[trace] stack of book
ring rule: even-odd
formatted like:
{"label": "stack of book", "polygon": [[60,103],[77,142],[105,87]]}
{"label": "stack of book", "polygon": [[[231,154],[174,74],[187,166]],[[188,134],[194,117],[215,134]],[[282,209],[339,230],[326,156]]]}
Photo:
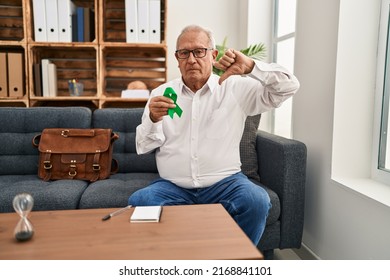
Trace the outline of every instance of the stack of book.
{"label": "stack of book", "polygon": [[0,52],[0,97],[22,97],[24,94],[24,76],[23,57],[23,53],[4,52]]}
{"label": "stack of book", "polygon": [[48,59],[42,59],[41,64],[37,63],[33,65],[34,77],[34,86],[35,96],[52,97],[57,96],[58,89],[57,84],[57,66]]}
{"label": "stack of book", "polygon": [[129,43],[139,42],[142,43],[160,43],[161,39],[161,0],[125,0],[126,22],[126,42]]}
{"label": "stack of book", "polygon": [[92,9],[85,7],[78,7],[70,0],[33,0],[33,17],[34,25],[35,41],[40,42],[90,42],[94,40],[95,36],[95,29],[94,12]]}

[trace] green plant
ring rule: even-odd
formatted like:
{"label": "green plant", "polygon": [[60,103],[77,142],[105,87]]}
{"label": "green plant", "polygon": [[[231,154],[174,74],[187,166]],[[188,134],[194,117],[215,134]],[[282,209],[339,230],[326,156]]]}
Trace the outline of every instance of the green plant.
{"label": "green plant", "polygon": [[[241,52],[249,57],[259,60],[261,60],[265,58],[266,54],[266,48],[264,44],[263,43],[259,43],[257,44],[252,44],[248,47],[244,49],[240,50],[240,52]],[[218,54],[216,58],[217,61],[222,57],[228,48],[226,45],[227,41],[227,37],[225,37],[223,41],[222,45],[216,45],[216,49],[218,50]],[[222,75],[224,71],[213,67],[213,73],[217,74],[218,76]]]}

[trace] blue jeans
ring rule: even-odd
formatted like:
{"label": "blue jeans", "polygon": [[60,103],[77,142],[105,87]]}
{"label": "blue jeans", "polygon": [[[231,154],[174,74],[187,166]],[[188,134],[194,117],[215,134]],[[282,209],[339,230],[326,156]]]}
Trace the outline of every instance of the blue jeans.
{"label": "blue jeans", "polygon": [[261,187],[250,181],[242,172],[230,176],[220,181],[209,187],[203,188],[188,189],[180,187],[164,179],[159,179],[153,182],[148,186],[133,193],[128,200],[128,205],[139,206],[168,205],[212,204],[220,202],[227,211],[255,245],[257,245],[263,233],[266,223],[266,219],[271,206],[270,199],[266,191]]}

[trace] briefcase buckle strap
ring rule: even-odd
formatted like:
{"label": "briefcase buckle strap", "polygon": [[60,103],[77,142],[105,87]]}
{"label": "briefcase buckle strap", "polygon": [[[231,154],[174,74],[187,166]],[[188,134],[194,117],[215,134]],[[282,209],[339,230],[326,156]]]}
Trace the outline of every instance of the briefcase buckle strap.
{"label": "briefcase buckle strap", "polygon": [[68,173],[70,177],[74,178],[77,174],[76,168],[77,170],[76,161],[77,160],[71,160],[71,162],[69,166],[70,168],[69,173]]}
{"label": "briefcase buckle strap", "polygon": [[68,137],[69,133],[69,130],[62,130],[61,132],[61,136],[66,137]]}

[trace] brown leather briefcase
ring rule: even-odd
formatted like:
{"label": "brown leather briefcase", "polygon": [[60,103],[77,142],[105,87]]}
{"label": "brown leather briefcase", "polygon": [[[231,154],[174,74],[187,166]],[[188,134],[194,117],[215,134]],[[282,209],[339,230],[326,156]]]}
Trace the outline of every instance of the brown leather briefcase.
{"label": "brown leather briefcase", "polygon": [[75,179],[93,181],[107,178],[112,174],[116,172],[118,168],[117,162],[112,159],[113,147],[114,141],[119,138],[118,134],[113,133],[111,129],[87,129],[49,128],[43,130],[41,134],[35,136],[33,140],[33,145],[39,148],[39,157],[38,176],[45,181],[63,179]]}

